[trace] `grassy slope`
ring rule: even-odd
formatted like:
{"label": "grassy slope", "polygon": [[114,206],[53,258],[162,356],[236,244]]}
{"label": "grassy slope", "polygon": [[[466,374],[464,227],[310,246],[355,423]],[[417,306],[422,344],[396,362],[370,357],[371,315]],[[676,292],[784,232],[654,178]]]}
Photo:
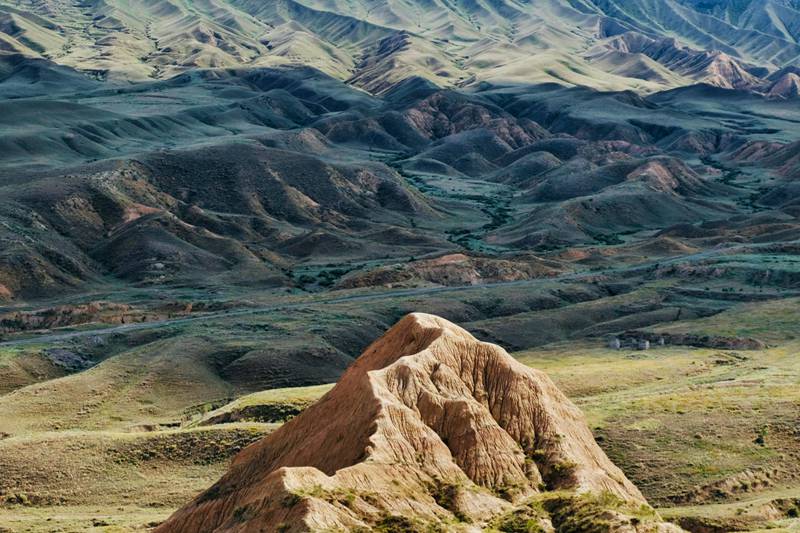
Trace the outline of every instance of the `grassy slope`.
{"label": "grassy slope", "polygon": [[83,531],[126,531],[130,529],[144,529],[146,525],[163,520],[174,508],[214,482],[226,469],[231,456],[275,426],[266,424],[236,424],[195,430],[126,433],[107,431],[71,431],[40,433],[0,440],[0,467],[4,474],[0,482],[0,531]]}
{"label": "grassy slope", "polygon": [[771,342],[769,349],[757,351],[728,351],[671,347],[640,352],[561,344],[519,354],[524,363],[546,370],[586,413],[598,439],[614,461],[668,517],[700,516],[713,521],[741,521],[740,528],[758,527],[774,521],[788,527],[767,505],[774,499],[800,497],[800,442],[797,435],[800,371],[795,360],[800,346],[795,325],[800,321],[796,299],[737,307],[714,317],[675,324],[666,329],[676,332],[759,335]]}
{"label": "grassy slope", "polygon": [[[796,299],[738,307],[709,318],[671,324],[670,331],[726,334],[732,327],[770,340],[766,350],[736,352],[673,346],[643,352],[605,349],[597,342],[556,343],[516,354],[522,362],[547,371],[584,411],[603,448],[666,516],[678,520],[687,517],[726,524],[736,521],[745,529],[764,527],[798,527],[796,522],[776,514],[773,501],[800,497],[800,446],[796,435],[800,374],[795,358],[800,346],[793,325],[800,321]],[[85,531],[94,519],[114,526],[99,531],[116,531],[115,527],[135,528],[161,519],[174,507],[211,482],[224,469],[227,457],[258,432],[275,426],[238,423],[207,428],[135,433],[103,430],[89,431],[31,432],[0,441],[0,454],[11,477],[0,490],[7,503],[0,507],[0,527],[33,531],[49,531],[54,520],[67,531]],[[329,386],[270,390],[245,396],[213,413],[261,405],[303,405],[327,392]]]}

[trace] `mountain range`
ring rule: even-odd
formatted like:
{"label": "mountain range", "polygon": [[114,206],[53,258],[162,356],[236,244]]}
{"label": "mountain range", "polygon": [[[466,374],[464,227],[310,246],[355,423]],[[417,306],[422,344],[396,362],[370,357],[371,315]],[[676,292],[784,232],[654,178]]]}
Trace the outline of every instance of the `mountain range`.
{"label": "mountain range", "polygon": [[800,349],[800,0],[0,0],[0,532],[105,531],[209,532],[318,531],[549,533],[796,531],[800,524],[800,368],[795,361]]}
{"label": "mountain range", "polygon": [[797,58],[800,54],[800,6],[795,0],[737,1],[637,0],[622,2],[602,0],[391,1],[378,3],[362,0],[282,0],[274,2],[206,0],[202,2],[97,0],[82,2],[55,0],[0,1],[0,42],[3,53],[41,59],[72,68],[93,77],[115,81],[165,79],[194,68],[263,67],[303,63],[373,94],[382,94],[403,81],[418,77],[438,87],[472,87],[484,82],[504,84],[553,82],[612,90],[630,89],[650,92],[702,82],[723,87],[747,88],[781,97],[796,95]]}

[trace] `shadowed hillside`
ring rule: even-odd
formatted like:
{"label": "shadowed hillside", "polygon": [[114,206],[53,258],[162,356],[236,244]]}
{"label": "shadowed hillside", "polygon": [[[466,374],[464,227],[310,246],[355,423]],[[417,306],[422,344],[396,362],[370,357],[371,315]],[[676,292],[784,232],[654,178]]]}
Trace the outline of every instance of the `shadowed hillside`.
{"label": "shadowed hillside", "polygon": [[[313,288],[334,286],[343,275],[376,265],[371,262],[465,251],[480,253],[548,252],[571,245],[618,244],[653,236],[641,233],[704,220],[724,220],[788,202],[766,194],[763,188],[770,178],[756,169],[788,174],[792,159],[779,162],[781,146],[796,133],[794,104],[707,86],[661,93],[646,99],[628,92],[612,93],[554,86],[484,86],[478,93],[437,90],[373,97],[309,68],[284,68],[234,71],[202,71],[113,91],[92,89],[49,101],[34,97],[4,100],[1,135],[3,169],[1,213],[6,243],[0,261],[4,299],[34,298],[120,282],[140,286],[237,284],[241,280],[263,287]],[[769,133],[774,143],[763,156],[749,155],[753,171],[734,179],[725,164]]]}

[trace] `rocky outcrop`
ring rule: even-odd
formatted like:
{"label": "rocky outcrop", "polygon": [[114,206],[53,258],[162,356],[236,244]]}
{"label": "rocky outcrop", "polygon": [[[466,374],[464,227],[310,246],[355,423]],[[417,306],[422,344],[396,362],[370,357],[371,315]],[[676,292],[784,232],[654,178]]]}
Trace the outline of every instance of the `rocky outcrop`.
{"label": "rocky outcrop", "polygon": [[[516,512],[530,514],[530,501],[558,489],[558,495],[546,500],[546,515],[537,517],[544,531],[569,522],[586,504],[587,495],[600,494],[604,497],[590,501],[592,509],[615,502],[605,515],[614,516],[612,531],[681,531],[661,522],[651,509],[647,519],[626,516],[625,508],[650,510],[640,492],[597,446],[582,414],[544,374],[520,364],[499,347],[478,341],[466,331],[434,315],[414,314],[407,316],[368,349],[320,401],[270,435],[241,452],[224,478],[157,528],[157,533],[283,531],[416,531],[425,524],[436,524],[439,530],[479,530]],[[576,512],[564,510],[572,504]]]}
{"label": "rocky outcrop", "polygon": [[599,46],[590,54],[590,58],[595,61],[607,57],[609,53],[624,54],[630,57],[645,56],[665,67],[675,74],[700,82],[727,89],[755,88],[763,81],[749,71],[749,67],[726,53],[716,50],[696,50],[684,45],[673,38],[653,39],[637,32],[628,32],[614,37]]}
{"label": "rocky outcrop", "polygon": [[[71,326],[95,322],[112,323],[125,323],[126,319],[133,321],[134,315],[141,315],[129,305],[102,301],[76,305],[68,305],[32,311],[18,311],[0,315],[0,333],[12,333],[26,331],[48,329]],[[141,316],[136,316],[136,321],[142,321]]]}
{"label": "rocky outcrop", "polygon": [[343,278],[337,288],[352,288],[378,286],[401,286],[427,282],[447,286],[476,285],[523,280],[555,276],[564,271],[564,267],[559,263],[534,256],[514,258],[508,260],[470,256],[458,253],[445,255],[437,258],[381,267],[365,272],[358,272]]}
{"label": "rocky outcrop", "polygon": [[141,308],[119,303],[103,301],[91,301],[83,304],[55,306],[41,309],[16,311],[0,314],[0,333],[10,334],[31,331],[38,331],[96,323],[101,324],[125,324],[141,322],[149,322],[197,313],[218,311],[234,306],[227,303],[222,304],[201,302],[168,302],[149,308]]}
{"label": "rocky outcrop", "polygon": [[781,77],[768,88],[767,94],[769,97],[776,98],[792,99],[800,97],[800,76],[793,72],[788,72]]}

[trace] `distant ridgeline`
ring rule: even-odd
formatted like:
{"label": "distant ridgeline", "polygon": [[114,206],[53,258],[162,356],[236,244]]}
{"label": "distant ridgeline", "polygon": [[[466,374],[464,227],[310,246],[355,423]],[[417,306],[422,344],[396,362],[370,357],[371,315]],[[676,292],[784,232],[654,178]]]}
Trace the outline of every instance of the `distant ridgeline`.
{"label": "distant ridgeline", "polygon": [[[95,3],[80,3],[0,0],[2,54],[15,54],[73,68],[87,75],[83,80],[57,68],[41,71],[41,64],[31,63],[24,75],[55,87],[62,83],[85,84],[92,79],[113,81],[166,79],[192,69],[249,68],[304,64],[376,95],[391,91],[404,81],[417,78],[439,87],[477,87],[482,82],[524,84],[558,83],[614,90],[654,91],[700,83],[757,91],[781,97],[797,95],[800,11],[795,0],[677,1],[653,0],[533,0],[528,2],[456,3],[441,1],[391,1],[376,5],[365,0],[313,0],[274,2],[185,3],[173,0],[132,4],[117,0]],[[9,76],[6,66],[0,77]]]}

